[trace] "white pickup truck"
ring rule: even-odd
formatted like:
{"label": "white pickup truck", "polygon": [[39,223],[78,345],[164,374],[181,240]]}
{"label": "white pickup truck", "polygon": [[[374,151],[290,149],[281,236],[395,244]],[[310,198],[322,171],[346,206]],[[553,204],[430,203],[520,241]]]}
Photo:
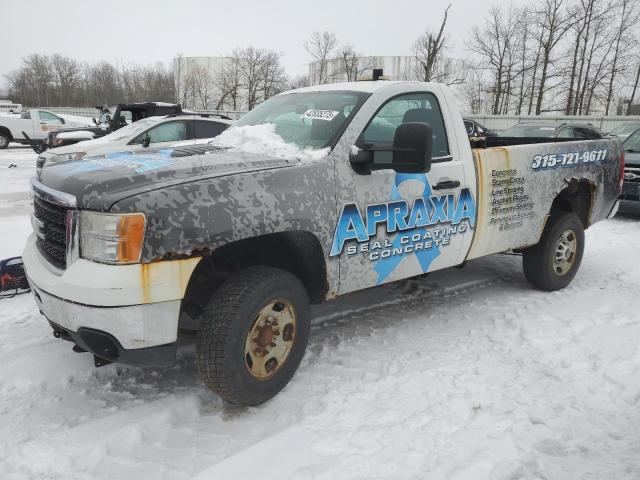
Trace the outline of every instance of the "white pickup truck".
{"label": "white pickup truck", "polygon": [[0,115],[0,149],[6,148],[10,142],[25,144],[30,144],[29,139],[37,142],[42,141],[46,138],[49,132],[57,130],[64,126],[73,127],[81,127],[93,125],[90,118],[85,123],[76,119],[71,121],[49,111],[36,109],[30,109],[18,114]]}
{"label": "white pickup truck", "polygon": [[35,300],[53,329],[54,336],[74,342],[74,350],[91,352],[97,365],[113,362],[140,365],[171,361],[180,341],[196,342],[196,364],[204,383],[231,403],[254,405],[271,398],[290,381],[303,357],[310,329],[309,303],[318,303],[351,292],[453,266],[502,251],[522,254],[525,277],[536,287],[550,292],[567,286],[578,272],[584,249],[584,229],[615,213],[623,179],[623,156],[620,141],[609,139],[521,144],[526,140],[499,138],[502,146],[472,150],[454,96],[446,86],[432,83],[372,81],[310,87],[283,93],[259,105],[209,144],[165,149],[159,152],[46,163],[33,182],[34,197],[33,233],[22,255]]}

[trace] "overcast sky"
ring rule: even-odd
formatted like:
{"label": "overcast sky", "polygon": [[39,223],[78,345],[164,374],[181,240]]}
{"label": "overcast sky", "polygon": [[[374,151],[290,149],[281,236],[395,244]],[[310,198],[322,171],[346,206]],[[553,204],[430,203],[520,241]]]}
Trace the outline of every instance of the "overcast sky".
{"label": "overcast sky", "polygon": [[446,5],[451,1],[448,29],[455,48],[451,56],[459,56],[463,53],[465,38],[473,24],[482,21],[490,4],[480,0],[257,0],[198,1],[194,0],[60,0],[0,0],[2,7],[2,24],[0,28],[0,84],[4,83],[1,75],[19,67],[22,57],[32,53],[52,54],[59,53],[84,61],[102,60],[146,63],[169,62],[178,52],[186,56],[217,56],[230,53],[236,46],[255,46],[274,50],[283,54],[282,61],[288,75],[306,74],[309,58],[302,44],[314,30],[328,30],[335,33],[341,43],[350,43],[360,52],[370,55],[410,55],[413,42],[425,28],[439,26]]}

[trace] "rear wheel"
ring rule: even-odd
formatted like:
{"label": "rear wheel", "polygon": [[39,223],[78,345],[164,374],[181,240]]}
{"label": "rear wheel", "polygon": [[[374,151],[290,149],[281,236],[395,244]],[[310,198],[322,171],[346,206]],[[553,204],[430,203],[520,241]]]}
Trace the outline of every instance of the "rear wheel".
{"label": "rear wheel", "polygon": [[266,266],[255,266],[242,271],[229,277],[212,297],[202,314],[196,352],[196,362],[200,376],[209,388],[230,403],[244,405],[255,405],[265,402],[279,392],[293,376],[304,354],[309,334],[309,302],[306,290],[298,278],[286,271]]}
{"label": "rear wheel", "polygon": [[10,138],[6,133],[0,132],[0,149],[4,149],[8,147],[10,140]]}
{"label": "rear wheel", "polygon": [[541,290],[550,291],[558,290],[567,286],[575,276],[580,266],[584,250],[584,230],[581,220],[573,213],[551,214],[539,243],[523,252],[523,267],[525,276],[530,283]]}

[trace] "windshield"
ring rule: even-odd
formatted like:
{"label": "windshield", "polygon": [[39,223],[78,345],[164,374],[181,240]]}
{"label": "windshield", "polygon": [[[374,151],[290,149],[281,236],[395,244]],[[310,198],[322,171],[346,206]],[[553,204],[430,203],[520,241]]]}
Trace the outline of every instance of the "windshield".
{"label": "windshield", "polygon": [[553,138],[556,128],[552,126],[528,125],[516,125],[500,133],[500,136],[505,137],[536,137]]}
{"label": "windshield", "polygon": [[140,120],[119,129],[98,139],[101,142],[115,142],[134,137],[156,123],[160,117],[149,117],[149,118]]}
{"label": "windshield", "polygon": [[623,144],[624,150],[627,151],[636,152],[640,153],[640,129],[636,129],[631,135],[630,134]]}
{"label": "windshield", "polygon": [[263,103],[242,117],[234,126],[241,127],[264,125],[271,125],[275,134],[282,138],[285,143],[296,146],[301,149],[322,149],[331,145],[337,135],[347,123],[368,94],[363,92],[341,91],[327,91],[323,92],[294,93],[276,96]]}
{"label": "windshield", "polygon": [[636,130],[640,128],[640,123],[627,123],[616,126],[610,133],[612,135],[629,135]]}

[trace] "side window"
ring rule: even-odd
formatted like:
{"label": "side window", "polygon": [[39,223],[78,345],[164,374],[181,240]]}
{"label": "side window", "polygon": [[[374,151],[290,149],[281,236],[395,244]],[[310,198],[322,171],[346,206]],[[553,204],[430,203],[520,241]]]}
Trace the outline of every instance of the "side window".
{"label": "side window", "polygon": [[584,139],[588,139],[591,138],[588,129],[584,128],[574,128],[574,138]]}
{"label": "side window", "polygon": [[218,135],[221,131],[220,126],[217,122],[197,120],[195,122],[194,134],[194,138],[199,139],[212,138]]}
{"label": "side window", "polygon": [[60,122],[60,118],[47,111],[38,111],[39,118],[43,121],[55,121]]}
{"label": "side window", "polygon": [[150,143],[173,142],[181,141],[186,139],[186,123],[183,121],[173,121],[160,124],[139,135],[134,140],[131,144],[139,144],[143,143],[146,136],[150,136]]}
{"label": "side window", "polygon": [[431,125],[433,133],[432,157],[435,159],[439,157],[445,157],[449,155],[449,150],[444,122],[436,97],[430,93],[412,93],[395,97],[382,106],[371,120],[361,136],[360,143],[369,143],[382,146],[392,146],[396,129],[401,123],[416,122],[424,122]]}
{"label": "side window", "polygon": [[575,135],[572,127],[566,127],[561,129],[559,133],[557,134],[557,138],[575,138]]}

